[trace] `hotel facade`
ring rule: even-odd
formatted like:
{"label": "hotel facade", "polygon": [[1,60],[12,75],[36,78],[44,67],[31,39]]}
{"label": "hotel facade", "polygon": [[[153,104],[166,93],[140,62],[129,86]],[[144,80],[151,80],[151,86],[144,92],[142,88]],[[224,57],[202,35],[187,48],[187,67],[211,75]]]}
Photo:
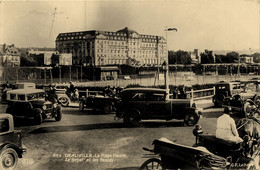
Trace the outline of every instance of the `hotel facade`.
{"label": "hotel facade", "polygon": [[163,36],[148,35],[138,34],[137,32],[126,27],[123,29],[116,32],[100,31],[95,30],[89,31],[75,32],[61,33],[57,36],[56,41],[56,50],[61,53],[72,53],[72,64],[75,65],[97,66],[116,65],[146,66],[155,66],[160,65],[166,60],[167,56],[166,42]]}

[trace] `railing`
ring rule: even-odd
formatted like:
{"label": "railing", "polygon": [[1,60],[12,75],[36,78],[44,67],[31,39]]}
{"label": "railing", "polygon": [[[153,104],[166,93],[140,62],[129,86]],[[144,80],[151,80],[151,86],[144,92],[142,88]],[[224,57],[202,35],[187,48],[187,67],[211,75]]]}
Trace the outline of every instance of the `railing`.
{"label": "railing", "polygon": [[91,96],[102,95],[103,93],[103,91],[90,91],[87,89],[85,90],[79,90],[79,92],[80,96],[84,96],[84,93],[86,97]]}
{"label": "railing", "polygon": [[208,98],[212,98],[215,94],[215,89],[213,86],[213,88],[198,90],[193,90],[186,92],[187,96],[187,98],[190,98],[194,100],[204,99]]}

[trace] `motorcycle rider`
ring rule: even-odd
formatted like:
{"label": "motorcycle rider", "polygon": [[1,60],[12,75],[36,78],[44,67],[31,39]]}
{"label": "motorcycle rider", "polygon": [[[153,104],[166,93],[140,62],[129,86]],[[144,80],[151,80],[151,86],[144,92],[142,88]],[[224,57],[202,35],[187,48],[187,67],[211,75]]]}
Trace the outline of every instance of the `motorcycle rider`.
{"label": "motorcycle rider", "polygon": [[229,116],[232,114],[232,108],[229,106],[225,108],[224,111],[223,115],[218,118],[217,120],[216,137],[219,138],[226,140],[233,141],[238,143],[243,141],[239,136],[234,119]]}

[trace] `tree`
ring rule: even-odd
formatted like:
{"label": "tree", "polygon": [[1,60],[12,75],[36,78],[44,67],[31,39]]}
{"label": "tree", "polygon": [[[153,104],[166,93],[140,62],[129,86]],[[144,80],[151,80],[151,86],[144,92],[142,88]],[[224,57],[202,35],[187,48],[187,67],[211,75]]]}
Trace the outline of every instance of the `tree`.
{"label": "tree", "polygon": [[214,63],[214,56],[212,51],[206,51],[204,53],[203,51],[200,55],[201,57],[201,63],[204,64]]}
{"label": "tree", "polygon": [[169,51],[168,54],[169,59],[168,57],[169,64],[176,64],[177,61],[177,64],[191,64],[191,60],[192,62],[191,58],[190,53],[189,53],[185,51],[180,50],[176,52],[172,51]]}
{"label": "tree", "polygon": [[177,58],[178,64],[191,64],[191,57],[189,53],[185,51],[180,50],[176,52],[176,56]]}
{"label": "tree", "polygon": [[222,59],[224,55],[215,55],[216,64],[217,63],[222,63]]}
{"label": "tree", "polygon": [[20,62],[21,60],[20,66],[37,66],[37,62],[32,58],[27,55],[28,54],[22,53],[21,54],[21,58]]}
{"label": "tree", "polygon": [[228,54],[227,52],[227,57],[233,60],[233,64],[234,63],[239,61],[239,53],[235,52],[229,52]]}

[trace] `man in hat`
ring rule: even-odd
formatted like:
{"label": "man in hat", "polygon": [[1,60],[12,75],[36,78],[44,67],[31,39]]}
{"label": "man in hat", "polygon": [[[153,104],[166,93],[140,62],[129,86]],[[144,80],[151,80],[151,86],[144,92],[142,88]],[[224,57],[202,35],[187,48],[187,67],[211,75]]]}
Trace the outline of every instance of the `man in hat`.
{"label": "man in hat", "polygon": [[241,142],[243,141],[239,136],[234,119],[229,116],[232,114],[232,108],[229,106],[225,108],[224,111],[223,115],[218,118],[217,121],[216,137],[219,138],[226,140],[232,141],[235,142]]}

